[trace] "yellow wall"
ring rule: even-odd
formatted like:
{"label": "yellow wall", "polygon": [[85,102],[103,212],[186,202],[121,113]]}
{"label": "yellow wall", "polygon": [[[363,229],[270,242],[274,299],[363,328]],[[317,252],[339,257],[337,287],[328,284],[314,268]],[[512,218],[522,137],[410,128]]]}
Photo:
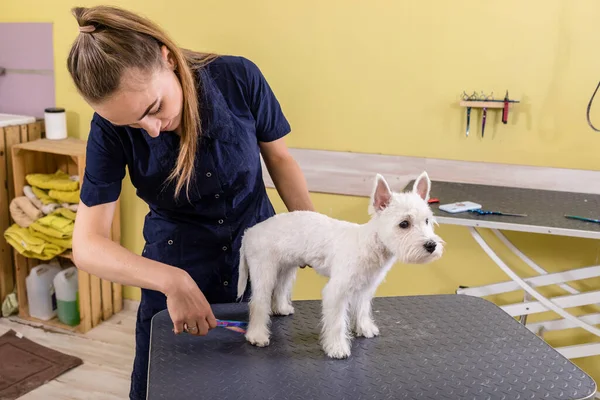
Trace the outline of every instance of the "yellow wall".
{"label": "yellow wall", "polygon": [[[183,47],[248,56],[261,67],[281,102],[295,132],[288,139],[289,146],[311,148],[593,169],[598,169],[597,155],[600,137],[586,126],[585,108],[600,75],[600,52],[595,48],[600,29],[597,20],[600,3],[593,0],[568,1],[546,0],[487,2],[460,2],[325,1],[281,2],[263,0],[218,2],[174,0],[167,2],[153,2],[144,7],[141,0],[125,0],[121,3],[159,21]],[[477,285],[507,278],[475,244],[464,228],[443,226],[438,229],[449,245],[444,259],[429,266],[399,266],[391,271],[377,295],[452,293],[459,284]],[[91,110],[81,101],[70,82],[65,66],[68,49],[78,30],[69,10],[71,6],[96,4],[88,1],[3,0],[0,4],[0,22],[49,21],[54,23],[57,103],[69,110],[70,135],[86,139]],[[596,241],[511,233],[509,237],[531,257],[552,271],[597,263],[600,249]],[[502,97],[506,89],[523,102],[512,111],[508,126],[501,125],[499,113],[489,112],[485,139],[478,138],[479,115],[473,114],[470,139],[464,138],[464,111],[455,105],[462,91],[482,90]],[[135,198],[131,185],[125,184],[123,199],[123,243],[137,253],[143,246],[141,231],[145,205]],[[341,219],[365,221],[366,199],[313,194],[318,210]],[[295,298],[318,298],[324,281],[311,271],[301,271],[295,290]],[[591,338],[581,329],[547,336],[552,345],[574,344]],[[575,360],[600,382],[600,357]],[[509,263],[525,277],[534,273],[512,258]],[[582,291],[600,287],[599,280],[581,282]],[[279,212],[285,210],[277,194],[270,191]],[[128,287],[125,296],[136,299],[140,292]],[[494,298],[500,305],[510,297]],[[600,111],[592,114],[600,125]],[[502,248],[488,235],[495,248]]]}

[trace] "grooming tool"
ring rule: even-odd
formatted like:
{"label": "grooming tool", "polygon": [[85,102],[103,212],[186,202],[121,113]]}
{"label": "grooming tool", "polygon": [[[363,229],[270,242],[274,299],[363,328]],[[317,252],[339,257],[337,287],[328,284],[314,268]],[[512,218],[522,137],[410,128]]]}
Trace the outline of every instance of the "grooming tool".
{"label": "grooming tool", "polygon": [[485,123],[486,125],[487,108],[485,107],[483,108],[482,125],[482,138],[484,137]]}
{"label": "grooming tool", "polygon": [[229,326],[237,327],[246,328],[248,324],[247,322],[239,321],[225,320],[221,320],[217,319],[217,326],[224,327],[231,327]]}
{"label": "grooming tool", "polygon": [[[484,136],[485,126],[486,122],[487,112],[487,107],[483,107],[482,112],[482,139]],[[483,91],[481,96],[483,101],[488,101],[493,99],[493,91],[491,95],[486,97]]]}
{"label": "grooming tool", "polygon": [[446,204],[439,206],[439,209],[446,212],[454,214],[455,213],[459,213],[478,209],[482,207],[481,205],[473,202],[467,201],[458,202]]}
{"label": "grooming tool", "polygon": [[[249,323],[241,321],[225,320],[221,320],[217,319],[217,327],[221,327],[235,332],[242,333],[246,333],[246,328],[248,324]],[[184,330],[183,332],[188,334],[188,332]]]}
{"label": "grooming tool", "polygon": [[504,106],[503,110],[502,119],[503,124],[507,124],[508,113],[509,111],[509,102],[508,91],[507,89],[506,94],[504,100]]}
{"label": "grooming tool", "polygon": [[466,137],[470,136],[469,135],[470,119],[471,107],[467,107],[467,114],[466,131]]}
{"label": "grooming tool", "polygon": [[[466,131],[466,137],[470,136],[469,135],[470,127],[470,121],[471,107],[467,107],[466,113],[467,111]],[[471,95],[470,96],[465,92],[463,90],[463,100],[468,101],[472,101],[477,99],[477,95],[475,92]]]}
{"label": "grooming tool", "polygon": [[599,82],[591,97],[587,107],[586,114],[588,125],[596,132],[600,132],[600,130],[595,127],[591,121],[590,114],[592,103],[597,92],[600,87],[600,82]]}
{"label": "grooming tool", "polygon": [[566,215],[565,216],[566,218],[578,220],[583,221],[596,223],[600,223],[600,219],[595,219],[583,217],[578,216]]}
{"label": "grooming tool", "polygon": [[246,328],[248,324],[247,322],[238,321],[226,320],[221,320],[217,319],[217,325],[218,327],[222,327],[226,329],[240,333],[246,333]]}
{"label": "grooming tool", "polygon": [[485,210],[477,209],[475,210],[469,210],[469,212],[474,213],[481,215],[493,215],[510,216],[521,217],[525,217],[528,215],[524,214],[507,213],[496,211],[489,211]]}
{"label": "grooming tool", "polygon": [[428,200],[428,204],[430,204],[439,203],[439,199],[437,198],[431,198]]}
{"label": "grooming tool", "polygon": [[[469,136],[470,120],[471,107],[467,107],[466,113],[467,111],[466,130],[466,137],[468,137]],[[463,100],[467,101],[470,100],[471,97],[466,94],[467,93],[463,91]]]}

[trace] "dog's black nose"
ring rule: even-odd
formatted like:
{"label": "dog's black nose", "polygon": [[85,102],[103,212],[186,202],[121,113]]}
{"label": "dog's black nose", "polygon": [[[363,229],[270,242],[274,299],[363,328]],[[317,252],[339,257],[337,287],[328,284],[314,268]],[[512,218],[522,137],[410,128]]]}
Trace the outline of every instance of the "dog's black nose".
{"label": "dog's black nose", "polygon": [[437,245],[436,242],[432,241],[429,241],[424,244],[425,249],[430,253],[433,253],[435,250]]}

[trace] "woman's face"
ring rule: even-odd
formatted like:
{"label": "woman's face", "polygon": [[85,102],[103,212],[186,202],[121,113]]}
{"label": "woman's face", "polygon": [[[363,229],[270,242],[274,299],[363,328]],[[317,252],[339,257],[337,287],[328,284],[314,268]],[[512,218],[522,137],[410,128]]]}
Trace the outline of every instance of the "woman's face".
{"label": "woman's face", "polygon": [[123,75],[120,86],[116,93],[106,100],[98,104],[92,104],[92,108],[101,116],[115,125],[144,129],[152,137],[156,137],[163,131],[177,131],[181,124],[182,107],[183,101],[181,84],[174,71],[174,64],[170,59],[168,50],[163,45],[162,54],[165,63],[162,67],[149,71],[143,71],[136,69],[127,70]]}

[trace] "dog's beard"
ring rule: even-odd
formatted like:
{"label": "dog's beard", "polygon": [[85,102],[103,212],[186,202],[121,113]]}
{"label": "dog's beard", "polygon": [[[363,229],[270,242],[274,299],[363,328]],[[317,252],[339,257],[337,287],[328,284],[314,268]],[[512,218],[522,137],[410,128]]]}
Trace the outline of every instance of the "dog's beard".
{"label": "dog's beard", "polygon": [[442,243],[437,242],[437,248],[433,253],[429,253],[424,247],[424,241],[420,241],[416,243],[406,239],[402,241],[402,246],[396,255],[400,262],[407,264],[425,264],[436,260],[440,258],[443,250],[441,249]]}

